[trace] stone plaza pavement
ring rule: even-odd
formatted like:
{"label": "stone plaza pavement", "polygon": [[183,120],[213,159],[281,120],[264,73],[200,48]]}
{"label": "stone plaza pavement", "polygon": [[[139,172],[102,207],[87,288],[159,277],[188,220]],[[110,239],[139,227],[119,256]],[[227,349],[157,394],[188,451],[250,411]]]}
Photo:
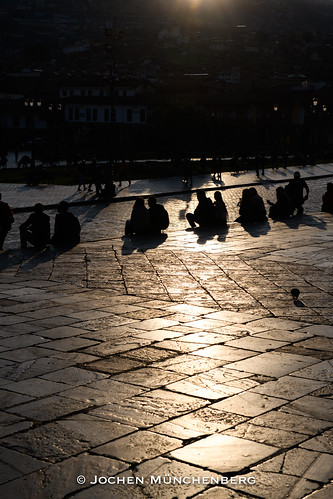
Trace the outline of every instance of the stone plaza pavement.
{"label": "stone plaza pavement", "polygon": [[[216,180],[209,174],[194,175],[193,180],[192,190],[201,189],[226,189],[249,185],[266,186],[279,182],[288,181],[292,178],[295,171],[300,171],[302,177],[309,179],[315,179],[319,177],[333,177],[333,164],[328,163],[302,167],[291,166],[277,170],[266,169],[264,176],[260,175],[260,180],[256,176],[254,170],[242,171],[236,174],[227,172],[223,173],[221,181]],[[95,192],[77,191],[77,185],[66,185],[68,186],[42,184],[37,186],[31,186],[20,184],[0,183],[0,190],[4,199],[12,208],[19,209],[31,207],[39,201],[46,206],[57,204],[64,199],[71,204],[95,202]],[[168,177],[151,179],[133,180],[130,186],[125,180],[119,188],[117,184],[117,194],[116,201],[139,196],[146,196],[153,195],[188,192],[182,181],[182,177]]]}
{"label": "stone plaza pavement", "polygon": [[[333,306],[332,216],[317,212],[283,222],[246,226],[231,222],[227,231],[186,230],[180,223],[160,237],[126,238],[116,231],[110,236],[101,229],[119,215],[119,211],[95,212],[95,220],[103,219],[98,237],[84,235],[82,243],[70,251],[18,249],[15,234],[0,257],[0,377],[1,388],[0,495],[5,498],[111,498],[122,499],[167,498],[229,499],[246,497],[272,499],[298,498],[325,499],[333,496],[333,409],[332,386]],[[302,292],[295,302],[289,291],[296,287]]]}

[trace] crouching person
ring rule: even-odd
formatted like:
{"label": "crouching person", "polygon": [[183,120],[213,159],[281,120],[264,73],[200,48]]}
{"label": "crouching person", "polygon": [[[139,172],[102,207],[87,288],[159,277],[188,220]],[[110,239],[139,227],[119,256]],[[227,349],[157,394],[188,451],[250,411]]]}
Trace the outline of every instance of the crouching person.
{"label": "crouching person", "polygon": [[21,248],[27,248],[27,243],[29,243],[33,246],[38,248],[42,248],[46,246],[50,241],[50,217],[44,213],[44,207],[41,203],[37,203],[34,207],[34,211],[28,218],[20,227],[20,238]]}

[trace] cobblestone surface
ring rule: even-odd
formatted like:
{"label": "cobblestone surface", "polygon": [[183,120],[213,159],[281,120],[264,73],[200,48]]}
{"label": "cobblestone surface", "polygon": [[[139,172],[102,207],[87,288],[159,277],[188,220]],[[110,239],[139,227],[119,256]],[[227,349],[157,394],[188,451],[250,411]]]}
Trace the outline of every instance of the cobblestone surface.
{"label": "cobblestone surface", "polygon": [[[249,226],[246,230],[237,223],[231,223],[227,232],[192,231],[184,229],[184,214],[194,203],[192,194],[183,194],[175,199],[163,198],[171,214],[172,226],[162,238],[121,238],[124,223],[133,203],[77,208],[83,224],[83,242],[70,251],[60,252],[51,247],[43,251],[17,249],[17,235],[13,229],[5,251],[0,254],[0,418],[2,425],[0,436],[0,493],[2,497],[25,498],[183,498],[321,498],[331,497],[333,473],[332,447],[333,417],[332,383],[333,319],[332,216],[313,212],[289,221]],[[326,180],[312,180],[310,188],[317,201],[310,199],[307,209],[315,207]],[[232,219],[239,189],[225,190],[225,196]],[[299,287],[300,297],[294,302],[289,290]]]}

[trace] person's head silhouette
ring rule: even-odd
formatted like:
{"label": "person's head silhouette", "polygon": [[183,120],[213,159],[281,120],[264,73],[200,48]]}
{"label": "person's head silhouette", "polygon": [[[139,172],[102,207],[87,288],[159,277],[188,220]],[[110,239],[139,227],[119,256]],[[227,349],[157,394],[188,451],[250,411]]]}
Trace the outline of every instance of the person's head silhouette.
{"label": "person's head silhouette", "polygon": [[151,207],[156,206],[157,202],[156,197],[154,196],[150,196],[148,199],[148,203],[149,207]]}
{"label": "person's head silhouette", "polygon": [[34,211],[35,213],[39,213],[39,214],[43,212],[44,210],[44,206],[40,203],[38,203],[34,205]]}
{"label": "person's head silhouette", "polygon": [[69,203],[68,203],[65,201],[61,201],[58,206],[58,213],[59,213],[63,214],[68,212],[69,207]]}

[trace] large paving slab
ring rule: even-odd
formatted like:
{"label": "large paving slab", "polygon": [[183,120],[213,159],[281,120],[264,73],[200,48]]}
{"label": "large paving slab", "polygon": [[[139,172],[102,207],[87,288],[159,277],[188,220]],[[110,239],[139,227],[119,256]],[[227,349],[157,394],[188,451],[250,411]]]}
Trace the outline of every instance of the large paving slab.
{"label": "large paving slab", "polygon": [[[92,237],[70,251],[7,250],[0,255],[0,422],[1,496],[18,498],[113,497],[118,498],[247,498],[281,499],[329,496],[332,475],[333,401],[332,364],[333,313],[332,216],[321,214],[306,215],[287,224],[280,222],[246,229],[232,222],[226,235],[172,229],[161,242],[146,237],[135,240],[106,235],[116,212],[95,215],[104,237],[95,242]],[[300,289],[299,301],[294,303],[290,291],[294,286]],[[177,200],[173,216],[183,205]]]}

